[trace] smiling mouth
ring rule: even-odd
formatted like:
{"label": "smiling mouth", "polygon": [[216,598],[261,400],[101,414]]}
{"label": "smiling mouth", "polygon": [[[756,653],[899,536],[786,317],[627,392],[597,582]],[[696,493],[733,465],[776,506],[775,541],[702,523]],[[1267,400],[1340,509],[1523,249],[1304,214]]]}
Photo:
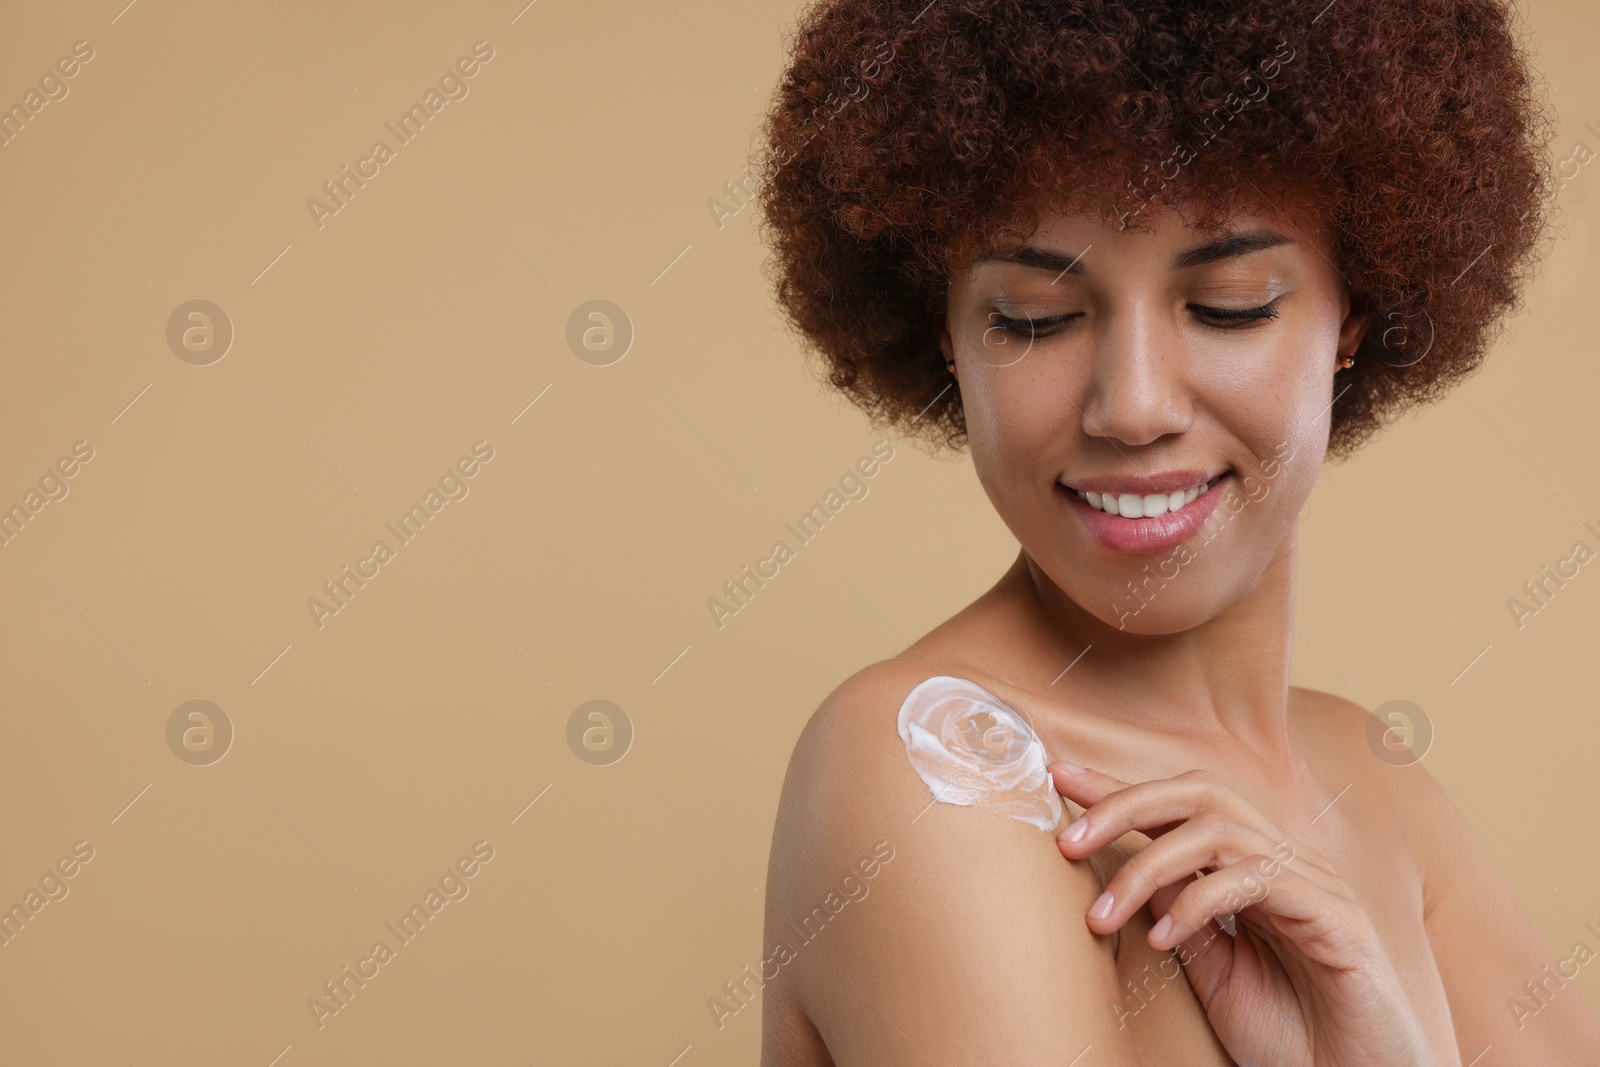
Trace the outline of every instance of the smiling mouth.
{"label": "smiling mouth", "polygon": [[1143,494],[1127,493],[1104,493],[1067,488],[1091,507],[1110,515],[1133,519],[1158,517],[1180,511],[1215,487],[1224,475],[1219,475],[1208,480],[1168,493]]}

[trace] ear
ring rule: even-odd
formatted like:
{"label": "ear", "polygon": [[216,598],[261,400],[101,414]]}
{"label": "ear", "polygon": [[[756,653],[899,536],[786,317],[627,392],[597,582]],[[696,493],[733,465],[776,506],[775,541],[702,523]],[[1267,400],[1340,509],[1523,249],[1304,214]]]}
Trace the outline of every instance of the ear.
{"label": "ear", "polygon": [[1345,315],[1340,328],[1336,357],[1353,356],[1367,333],[1371,319],[1370,302],[1366,294],[1352,291],[1346,288],[1343,300]]}

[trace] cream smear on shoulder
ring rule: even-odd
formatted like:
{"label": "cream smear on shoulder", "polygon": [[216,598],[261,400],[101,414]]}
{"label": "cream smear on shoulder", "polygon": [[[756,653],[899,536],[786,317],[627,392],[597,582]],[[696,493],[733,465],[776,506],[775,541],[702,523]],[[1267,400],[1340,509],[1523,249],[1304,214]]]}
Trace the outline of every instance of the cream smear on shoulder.
{"label": "cream smear on shoulder", "polygon": [[1058,827],[1063,806],[1046,770],[1047,757],[1042,743],[1023,717],[990,693],[968,680],[942,675],[927,679],[911,691],[900,708],[897,726],[911,764],[938,802],[971,806],[979,803],[1041,829],[1052,830]]}

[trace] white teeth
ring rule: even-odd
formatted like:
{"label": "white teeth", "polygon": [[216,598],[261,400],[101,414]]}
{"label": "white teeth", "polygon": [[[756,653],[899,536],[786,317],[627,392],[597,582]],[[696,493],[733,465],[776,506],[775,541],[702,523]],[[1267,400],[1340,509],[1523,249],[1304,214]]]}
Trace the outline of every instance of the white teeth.
{"label": "white teeth", "polygon": [[1118,494],[1078,491],[1073,491],[1091,506],[1108,514],[1131,518],[1156,517],[1180,510],[1208,490],[1211,483],[1202,483],[1186,489],[1164,494],[1139,495],[1130,493]]}

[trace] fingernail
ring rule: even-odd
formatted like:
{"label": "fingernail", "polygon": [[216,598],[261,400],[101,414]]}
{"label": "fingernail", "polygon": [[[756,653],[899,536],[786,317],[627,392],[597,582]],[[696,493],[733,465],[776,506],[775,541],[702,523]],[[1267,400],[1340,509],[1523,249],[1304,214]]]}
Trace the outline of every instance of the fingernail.
{"label": "fingernail", "polygon": [[1164,939],[1170,931],[1173,925],[1172,917],[1168,914],[1163,916],[1152,928],[1149,935],[1149,940],[1153,944]]}
{"label": "fingernail", "polygon": [[1072,774],[1081,774],[1086,773],[1085,768],[1069,763],[1062,761],[1058,761],[1058,765],[1063,769]]}
{"label": "fingernail", "polygon": [[1080,817],[1072,823],[1062,836],[1063,840],[1070,842],[1077,842],[1084,837],[1089,827],[1088,817]]}
{"label": "fingernail", "polygon": [[1107,889],[1092,905],[1088,913],[1091,918],[1098,919],[1105,919],[1110,913],[1114,903],[1114,895]]}

